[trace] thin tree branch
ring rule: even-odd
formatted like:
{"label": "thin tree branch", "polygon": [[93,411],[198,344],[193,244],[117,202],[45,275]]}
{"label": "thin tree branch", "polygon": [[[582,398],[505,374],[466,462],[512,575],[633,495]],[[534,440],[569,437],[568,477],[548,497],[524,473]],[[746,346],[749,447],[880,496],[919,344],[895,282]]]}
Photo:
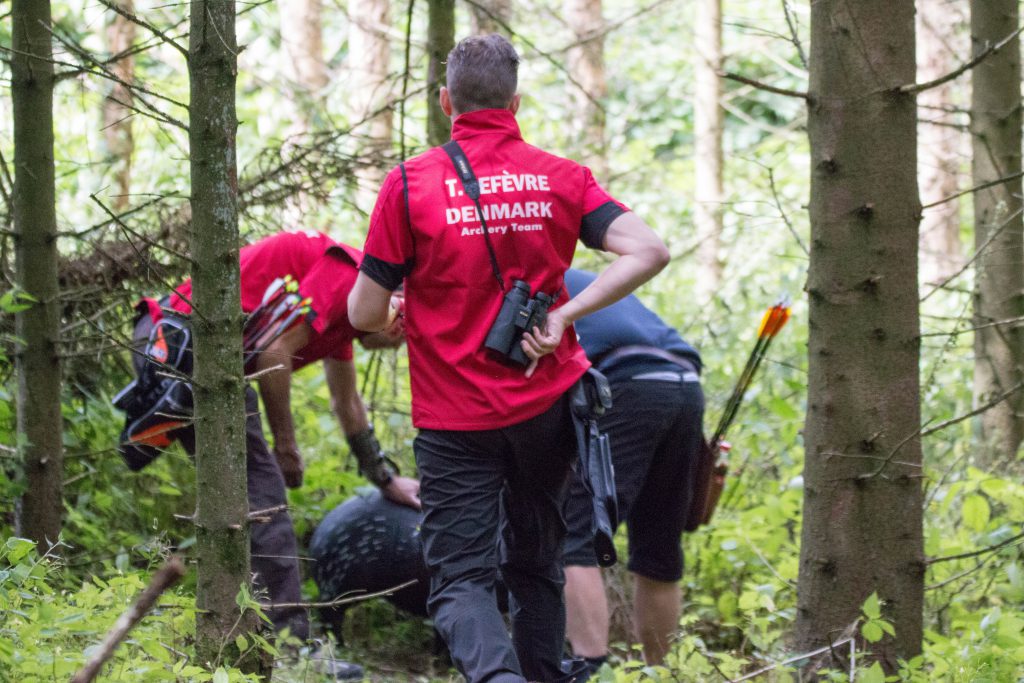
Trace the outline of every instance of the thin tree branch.
{"label": "thin tree branch", "polygon": [[790,5],[789,0],[782,0],[782,2],[785,18],[790,31],[792,41],[797,51],[800,60],[805,70],[808,68],[808,61],[801,42]]}
{"label": "thin tree branch", "polygon": [[261,603],[260,608],[265,609],[304,608],[327,608],[360,602],[379,597],[387,596],[413,585],[419,582],[419,579],[413,579],[384,590],[369,594],[355,596],[339,597],[327,602],[304,602],[282,603]]}
{"label": "thin tree branch", "polygon": [[993,231],[982,245],[976,249],[975,253],[955,272],[936,285],[927,294],[920,298],[919,303],[923,303],[936,292],[944,288],[952,281],[962,274],[978,259],[1004,229],[1024,211],[1024,207],[1018,209]]}
{"label": "thin tree branch", "polygon": [[972,568],[959,573],[947,579],[936,584],[925,586],[925,591],[935,590],[943,587],[982,569],[995,555],[991,553]]}
{"label": "thin tree branch", "polygon": [[956,199],[967,194],[978,192],[988,188],[1024,177],[1024,172],[1019,172],[1007,176],[983,183],[920,207],[924,210],[931,208]]}
{"label": "thin tree branch", "polygon": [[928,436],[986,411],[1004,401],[1018,391],[1024,388],[1024,382],[1019,382],[1008,390],[1000,394],[985,404],[963,415],[955,417],[940,423],[931,428],[921,431],[921,436],[924,437]]}
{"label": "thin tree branch", "polygon": [[[894,464],[893,461],[897,453],[908,443],[915,438],[921,436],[925,425],[924,424],[899,442],[882,461],[873,472],[858,475],[856,479],[864,480],[873,478],[882,474],[882,473],[889,464]],[[912,463],[903,463],[907,466],[918,467],[922,466]]]}
{"label": "thin tree branch", "polygon": [[752,679],[777,668],[795,662],[812,657],[832,652],[835,648],[853,641],[853,637],[848,637],[836,642],[831,642],[827,645],[813,651],[793,656],[784,660],[767,666],[735,679],[731,679],[730,683],[738,683]]}
{"label": "thin tree branch", "polygon": [[921,84],[910,84],[899,87],[896,91],[903,94],[915,95],[926,90],[937,87],[957,78],[964,73],[973,68],[1013,40],[1024,30],[1024,26],[1021,26],[996,44],[990,46],[972,59],[966,62],[955,70],[943,76]]}
{"label": "thin tree branch", "polygon": [[[134,83],[129,83],[115,73],[105,64],[101,62],[81,46],[51,30],[52,36],[85,63],[94,65],[98,71],[83,66],[81,72],[108,79],[122,86],[130,91],[151,111],[166,122],[177,126],[187,131],[189,126],[157,108],[138,93],[154,97],[188,111],[188,105]],[[144,115],[146,114],[134,107],[131,103],[112,98],[120,105]]]}
{"label": "thin tree branch", "polygon": [[808,92],[799,91],[772,86],[764,83],[732,72],[724,71],[719,71],[718,76],[724,78],[755,87],[761,90],[785,96],[808,100],[810,96]]}
{"label": "thin tree branch", "polygon": [[285,503],[262,509],[251,511],[248,513],[248,517],[252,519],[274,514],[288,509],[289,505]]}
{"label": "thin tree branch", "polygon": [[[471,5],[479,9],[495,21],[504,32],[515,37],[546,60],[559,71],[561,71],[568,81],[574,86],[601,112],[607,114],[606,106],[595,97],[577,80],[566,66],[555,59],[551,53],[540,49],[537,45],[528,39],[522,34],[517,32],[510,26],[486,7],[476,0],[465,0]],[[580,43],[595,39],[601,34],[595,34],[586,36]]]}
{"label": "thin tree branch", "polygon": [[971,332],[994,327],[1002,327],[1024,322],[1024,316],[1005,319],[961,329],[955,329],[951,332],[947,331],[923,333],[919,335],[921,338],[941,336],[950,336],[955,337],[964,332]]}
{"label": "thin tree branch", "polygon": [[406,112],[405,106],[408,95],[408,87],[411,68],[411,51],[413,15],[416,0],[408,0],[406,19],[407,23],[406,28],[404,48],[404,66],[402,78],[402,94],[399,103],[399,133],[400,155],[401,160],[405,161],[407,152],[405,134]]}
{"label": "thin tree branch", "polygon": [[152,609],[160,595],[175,584],[185,573],[185,567],[180,557],[172,556],[156,573],[147,587],[132,606],[120,616],[114,626],[108,633],[95,655],[71,678],[71,683],[90,683],[99,673],[105,662],[110,659],[118,645],[122,642],[132,628]]}
{"label": "thin tree branch", "polygon": [[110,0],[98,0],[101,4],[130,21],[146,29],[178,51],[184,58],[187,65],[189,58],[188,50],[163,32],[151,24],[143,20],[136,15],[126,10]]}
{"label": "thin tree branch", "polygon": [[805,255],[809,256],[809,250],[796,230],[782,206],[779,198],[773,172],[773,168],[767,168],[770,188],[775,206],[788,229]]}
{"label": "thin tree branch", "polygon": [[[169,254],[185,261],[191,263],[191,258],[186,254],[177,251],[165,245],[148,240],[145,236],[130,228],[110,209],[94,193],[89,196],[94,202],[98,204],[101,208],[115,224],[119,226],[127,235],[131,235],[152,247],[158,248]],[[143,255],[136,248],[136,252],[139,257],[143,259]]]}
{"label": "thin tree branch", "polygon": [[117,219],[109,219],[95,224],[77,231],[58,231],[57,236],[63,238],[69,238],[82,239],[90,233],[116,223],[116,220],[122,219],[160,202],[169,197],[173,197],[173,195],[157,195],[156,197],[141,204],[128,209],[116,215]]}
{"label": "thin tree branch", "polygon": [[994,552],[1005,547],[1010,545],[1019,540],[1024,539],[1024,531],[1014,536],[999,543],[974,551],[954,555],[932,558],[925,560],[928,566],[942,562],[972,558],[987,553]]}
{"label": "thin tree branch", "polygon": [[259,510],[251,511],[248,514],[248,519],[250,523],[257,523],[261,524],[270,523],[273,515],[279,512],[287,510],[289,506],[286,503]]}
{"label": "thin tree branch", "polygon": [[6,160],[0,150],[0,192],[2,192],[3,200],[6,207],[8,215],[13,215],[13,207],[11,197],[7,187],[13,191],[13,182],[10,175]]}

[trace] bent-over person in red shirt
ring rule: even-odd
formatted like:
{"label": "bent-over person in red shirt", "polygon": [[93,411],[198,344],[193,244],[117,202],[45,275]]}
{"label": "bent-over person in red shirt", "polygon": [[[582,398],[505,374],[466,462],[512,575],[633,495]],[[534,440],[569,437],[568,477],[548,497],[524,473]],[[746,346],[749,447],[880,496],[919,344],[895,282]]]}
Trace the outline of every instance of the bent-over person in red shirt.
{"label": "bent-over person in red shirt", "polygon": [[[395,474],[382,454],[357,387],[352,340],[357,339],[368,349],[397,347],[405,340],[402,319],[397,317],[379,332],[368,333],[355,329],[348,321],[347,300],[356,279],[362,252],[316,232],[281,232],[244,247],[240,251],[241,308],[246,314],[258,308],[265,293],[274,281],[289,275],[297,284],[299,296],[308,300],[309,313],[275,339],[255,358],[254,369],[273,442],[272,449],[264,438],[256,394],[251,387],[246,389],[248,494],[250,510],[266,510],[286,504],[285,487],[296,488],[302,485],[304,468],[291,413],[291,372],[321,360],[330,394],[330,404],[362,472],[390,500],[419,509],[418,481]],[[290,516],[282,509],[270,515],[268,522],[251,526],[251,558],[257,586],[266,590],[271,604],[301,602],[297,544]],[[301,607],[267,610],[277,630],[288,626],[293,634],[304,640],[309,635],[308,617]],[[191,281],[184,282],[163,303],[168,308],[185,313],[191,313]],[[149,299],[148,312],[137,322],[134,337],[145,341],[153,324],[162,316],[160,305]],[[191,430],[182,430],[181,439],[189,452],[195,450]],[[142,353],[134,356],[137,365],[146,362]]]}

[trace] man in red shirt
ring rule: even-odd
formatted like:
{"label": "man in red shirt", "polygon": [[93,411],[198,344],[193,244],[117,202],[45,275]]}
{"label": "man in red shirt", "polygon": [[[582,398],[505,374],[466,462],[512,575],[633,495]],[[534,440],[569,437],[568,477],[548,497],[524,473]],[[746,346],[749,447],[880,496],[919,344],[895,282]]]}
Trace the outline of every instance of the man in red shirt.
{"label": "man in red shirt", "polygon": [[[419,509],[418,481],[396,475],[384,459],[357,388],[352,341],[358,338],[365,348],[394,348],[404,341],[403,319],[395,318],[379,333],[368,334],[354,329],[347,318],[347,302],[362,256],[358,249],[337,243],[319,232],[278,233],[243,248],[240,253],[241,308],[248,313],[257,308],[270,283],[289,274],[298,284],[298,295],[309,300],[310,313],[274,340],[254,361],[260,393],[274,442],[272,450],[264,439],[255,391],[247,388],[247,462],[249,505],[252,510],[270,509],[286,504],[285,486],[293,488],[302,485],[303,466],[290,409],[290,373],[310,363],[322,360],[334,412],[364,475],[390,500]],[[297,545],[292,523],[286,510],[271,514],[268,522],[251,526],[252,565],[257,585],[266,589],[271,603],[295,603],[301,601]],[[308,622],[304,609],[294,608],[267,611],[278,630],[287,625],[302,640],[308,636]],[[186,281],[169,297],[167,307],[185,313],[191,313],[191,281]],[[162,313],[154,303],[136,327],[135,339],[147,339],[150,326]],[[185,447],[192,452],[191,432],[181,435]]]}
{"label": "man in red shirt", "polygon": [[[419,430],[414,446],[422,488],[424,557],[432,577],[428,610],[452,652],[453,661],[468,680],[498,683],[564,679],[560,666],[565,624],[559,550],[565,530],[561,509],[571,463],[578,453],[566,394],[590,366],[572,331],[571,322],[624,296],[667,264],[668,249],[643,221],[609,196],[581,165],[524,143],[515,119],[518,55],[505,38],[494,35],[464,39],[447,56],[447,86],[440,95],[442,109],[453,119],[452,142],[410,160],[387,175],[372,215],[363,263],[349,302],[349,317],[356,329],[379,330],[386,326],[390,294],[407,280],[406,315],[414,421]],[[528,366],[509,361],[516,349],[496,353],[484,344],[504,302],[527,290],[536,303],[553,299],[547,319],[513,341],[529,361]],[[572,260],[577,240],[619,255],[591,286],[570,301],[563,285],[563,274]],[[494,586],[498,564],[511,597],[512,643],[495,603]]]}

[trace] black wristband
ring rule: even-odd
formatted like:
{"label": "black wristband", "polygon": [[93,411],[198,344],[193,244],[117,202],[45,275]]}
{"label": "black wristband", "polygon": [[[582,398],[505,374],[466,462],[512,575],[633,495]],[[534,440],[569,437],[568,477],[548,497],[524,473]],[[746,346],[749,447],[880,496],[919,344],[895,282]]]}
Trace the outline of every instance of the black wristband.
{"label": "black wristband", "polygon": [[396,469],[384,454],[371,424],[366,430],[354,435],[346,436],[351,450],[357,459],[360,473],[368,480],[379,488],[383,488],[389,484],[397,473]]}

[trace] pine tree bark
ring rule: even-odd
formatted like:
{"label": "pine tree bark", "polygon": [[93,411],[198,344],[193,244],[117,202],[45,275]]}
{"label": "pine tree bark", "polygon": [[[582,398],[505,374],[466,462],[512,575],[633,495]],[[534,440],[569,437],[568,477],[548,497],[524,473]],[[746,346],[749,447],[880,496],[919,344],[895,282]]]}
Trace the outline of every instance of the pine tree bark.
{"label": "pine tree bark", "polygon": [[[1022,219],[1022,181],[1019,177],[974,193],[975,247],[977,252],[974,303],[975,327],[1024,316],[1024,223]],[[976,66],[972,73],[971,128],[972,142],[972,183],[980,184],[1021,173],[1022,140],[1020,39],[1016,38]],[[1020,323],[983,327],[975,332],[974,349],[975,353],[974,386],[975,402],[981,405],[1010,390],[1024,380],[1024,330]],[[1024,435],[1024,392],[1018,391],[1004,401],[981,415],[981,434],[984,444],[977,459],[982,466],[1015,455]],[[1019,23],[1019,6],[1017,0],[971,0],[972,52],[976,54],[1006,37]]]}
{"label": "pine tree bark", "polygon": [[382,157],[389,151],[392,142],[393,112],[389,104],[391,94],[388,82],[390,43],[387,32],[390,26],[390,4],[388,0],[349,0],[348,7],[349,21],[349,63],[350,83],[347,91],[355,134],[361,137],[364,143],[362,154],[369,158],[356,172],[356,203],[359,208],[368,211],[372,208],[387,166]]}
{"label": "pine tree bark", "polygon": [[236,598],[242,585],[249,585],[250,561],[249,550],[244,391],[242,360],[238,230],[235,91],[237,67],[234,0],[192,0],[189,57],[190,92],[190,141],[192,225],[194,365],[193,380],[196,451],[197,601],[197,653],[207,665],[224,656],[229,662],[238,656],[232,650],[235,637],[252,625],[251,620],[239,622]]}
{"label": "pine tree bark", "polygon": [[699,242],[697,253],[698,275],[697,292],[699,301],[709,301],[718,290],[722,279],[723,264],[719,255],[722,231],[723,181],[723,110],[720,104],[722,89],[720,73],[722,60],[721,23],[721,0],[700,0],[697,4],[697,21],[695,31],[697,58],[695,67],[694,118],[695,153],[695,195],[694,216]]}
{"label": "pine tree bark", "polygon": [[[949,198],[957,193],[963,134],[955,126],[956,120],[951,110],[956,104],[954,97],[954,81],[922,92],[918,97],[919,115],[918,138],[919,172],[922,204],[927,205]],[[927,82],[948,74],[958,67],[967,51],[965,46],[961,50],[958,29],[963,19],[956,10],[955,2],[934,3],[924,2],[918,5],[917,26],[918,82]],[[920,235],[921,274],[923,282],[934,283],[943,282],[962,268],[964,259],[960,236],[959,200],[953,199],[928,209],[923,214]]]}
{"label": "pine tree bark", "polygon": [[[133,98],[131,90],[123,84],[134,82],[134,54],[126,54],[133,44],[136,36],[136,24],[120,14],[111,11],[105,34],[107,51],[113,56],[121,55],[109,68],[121,82],[111,82],[102,106],[103,130],[106,147],[113,161],[114,187],[112,207],[117,213],[127,208],[130,197],[132,154],[134,149],[132,125],[133,109]],[[134,13],[134,0],[114,0],[118,6],[130,13]]]}
{"label": "pine tree bark", "polygon": [[567,67],[575,82],[571,85],[570,94],[575,114],[572,123],[572,128],[581,160],[590,167],[595,177],[602,182],[608,182],[607,146],[605,133],[606,119],[604,105],[607,95],[607,87],[604,63],[604,23],[601,0],[565,0],[564,7],[565,19],[576,40],[575,44],[567,51]]}
{"label": "pine tree bark", "polygon": [[35,541],[41,553],[57,541],[61,529],[63,456],[61,402],[60,322],[54,157],[51,7],[50,0],[14,0],[12,7],[11,95],[13,102],[14,153],[13,217],[16,251],[15,262],[17,285],[35,300],[29,308],[16,314],[16,336],[21,340],[14,351],[18,387],[17,430],[21,445],[26,489],[16,511],[16,533]]}
{"label": "pine tree bark", "polygon": [[446,85],[446,68],[445,61],[448,54],[454,46],[455,20],[455,0],[428,0],[428,25],[427,48],[428,59],[427,76],[427,103],[428,107],[427,126],[427,143],[432,146],[442,145],[449,140],[451,131],[451,122],[441,109],[439,102],[440,88]]}
{"label": "pine tree bark", "polygon": [[471,22],[472,32],[478,35],[494,33],[500,33],[506,36],[511,22],[512,4],[511,0],[470,0],[469,4],[471,12]]}
{"label": "pine tree bark", "polygon": [[917,254],[920,207],[916,178],[916,105],[913,97],[895,89],[915,81],[914,2],[821,0],[811,5],[810,90],[808,124],[812,163],[810,200],[811,248],[807,289],[809,300],[808,410],[805,433],[804,504],[795,646],[802,651],[826,645],[857,620],[863,601],[875,591],[884,602],[883,616],[895,626],[896,635],[867,645],[888,669],[921,651],[924,563],[922,525]]}

